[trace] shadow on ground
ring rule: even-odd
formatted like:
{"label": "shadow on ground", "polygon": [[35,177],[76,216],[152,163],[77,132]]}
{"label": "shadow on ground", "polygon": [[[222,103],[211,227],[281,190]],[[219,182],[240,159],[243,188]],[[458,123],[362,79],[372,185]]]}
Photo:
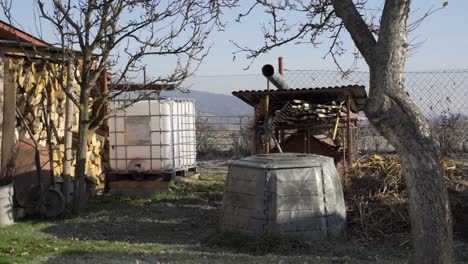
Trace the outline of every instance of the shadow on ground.
{"label": "shadow on ground", "polygon": [[135,201],[123,199],[103,201],[99,201],[85,214],[79,217],[56,221],[55,225],[47,227],[41,231],[61,239],[138,243],[179,244],[190,244],[199,242],[205,233],[213,232],[216,227],[218,212],[217,208],[194,198],[182,198],[175,201],[163,201],[159,202],[143,201]]}
{"label": "shadow on ground", "polygon": [[[38,260],[42,263],[186,263],[377,263],[403,263],[407,261],[410,244],[406,234],[401,237],[391,238],[384,242],[362,244],[358,241],[348,240],[340,240],[309,243],[294,239],[282,237],[270,237],[254,238],[234,233],[219,232],[218,227],[220,201],[209,196],[204,195],[197,197],[181,196],[142,200],[132,200],[123,198],[103,197],[93,203],[92,207],[81,216],[57,221],[40,231],[60,239],[78,241],[89,243],[97,242],[111,244],[118,242],[125,243],[113,249],[96,247],[88,251],[70,248],[46,259]],[[468,244],[464,243],[457,248],[459,261],[467,261]]]}
{"label": "shadow on ground", "polygon": [[[182,197],[175,199],[163,199],[156,201],[136,201],[121,199],[113,199],[98,202],[83,216],[58,221],[52,226],[47,227],[41,230],[60,239],[86,241],[123,242],[128,244],[128,252],[103,250],[98,248],[88,251],[80,251],[66,250],[43,261],[47,263],[200,263],[305,263],[373,263],[377,260],[389,260],[382,263],[390,263],[407,259],[406,251],[391,250],[383,248],[370,250],[354,242],[344,240],[310,243],[291,238],[267,236],[258,239],[234,233],[218,232],[219,203],[210,203],[203,199]],[[163,245],[162,249],[154,250],[147,245]]]}
{"label": "shadow on ground", "polygon": [[123,252],[101,251],[92,252],[78,251],[68,251],[61,255],[53,257],[45,260],[41,263],[53,264],[96,263],[103,264],[110,263],[114,264],[125,263],[202,263],[237,263],[319,263],[323,264],[330,263],[375,263],[376,259],[369,259],[365,260],[348,258],[344,259],[337,257],[318,257],[313,259],[306,256],[291,256],[293,257],[274,255],[269,255],[261,257],[244,254],[240,255],[223,252],[214,253],[204,252],[188,252],[166,251],[160,253],[140,252]]}

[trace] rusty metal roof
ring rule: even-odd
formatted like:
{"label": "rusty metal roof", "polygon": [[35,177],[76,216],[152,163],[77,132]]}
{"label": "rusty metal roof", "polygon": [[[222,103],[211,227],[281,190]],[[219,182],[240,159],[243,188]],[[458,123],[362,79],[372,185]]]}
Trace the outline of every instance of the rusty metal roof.
{"label": "rusty metal roof", "polygon": [[173,85],[157,84],[152,84],[132,83],[120,83],[118,84],[109,84],[110,89],[113,90],[135,91],[142,90],[162,91],[167,90],[172,90],[175,88]]}
{"label": "rusty metal roof", "polygon": [[14,41],[18,44],[20,42],[28,43],[37,46],[47,47],[51,45],[41,39],[34,36],[15,27],[4,21],[0,20],[0,39],[3,40],[7,40]]}
{"label": "rusty metal roof", "polygon": [[232,92],[233,95],[239,98],[248,104],[254,107],[258,105],[265,97],[265,95],[270,95],[270,106],[272,110],[281,108],[286,102],[293,100],[304,100],[313,103],[328,103],[332,101],[340,101],[346,99],[348,96],[351,100],[351,108],[354,113],[363,109],[368,97],[364,86],[358,85],[351,85],[347,86],[328,87],[310,88],[295,88],[284,90],[243,90]]}

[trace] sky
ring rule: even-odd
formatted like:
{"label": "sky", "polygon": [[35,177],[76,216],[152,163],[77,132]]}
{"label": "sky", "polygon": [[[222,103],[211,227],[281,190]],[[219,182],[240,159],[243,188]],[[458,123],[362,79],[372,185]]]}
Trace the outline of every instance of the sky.
{"label": "sky", "polygon": [[[237,50],[229,41],[234,40],[245,46],[256,47],[261,45],[263,40],[260,31],[260,23],[266,18],[261,11],[253,16],[247,17],[243,23],[230,22],[226,31],[215,34],[216,41],[209,56],[200,68],[198,75],[259,73],[262,65],[268,63],[276,65],[278,56],[284,57],[285,68],[291,70],[337,70],[336,66],[330,58],[323,59],[329,47],[325,44],[315,48],[309,44],[295,45],[291,44],[272,50],[269,54],[261,56],[247,71],[242,70],[251,62],[244,59],[241,54],[237,54],[234,62],[232,52]],[[424,41],[423,45],[414,51],[407,59],[406,69],[410,71],[456,69],[468,69],[468,31],[466,15],[468,11],[468,0],[451,0],[446,7],[430,16],[414,31],[409,33],[409,39],[418,42]],[[443,1],[437,0],[413,0],[411,8],[410,22],[418,18],[426,11],[442,6]],[[351,55],[341,57],[341,63],[345,66],[352,64]],[[350,52],[354,51],[354,45],[348,37],[345,44]],[[360,70],[368,71],[367,66],[361,61],[359,65]],[[369,0],[379,6],[383,1]]]}
{"label": "sky", "polygon": [[[307,44],[296,45],[290,44],[273,50],[254,61],[248,70],[244,70],[251,62],[242,54],[237,54],[235,60],[233,53],[237,50],[230,40],[238,42],[241,46],[258,47],[263,43],[261,31],[261,23],[265,23],[267,18],[261,8],[254,10],[253,14],[245,18],[242,23],[238,23],[233,20],[241,10],[245,11],[250,1],[240,0],[241,5],[239,9],[226,11],[224,20],[228,24],[223,32],[212,32],[210,39],[211,49],[209,55],[200,66],[196,74],[200,76],[213,75],[259,74],[262,65],[269,63],[276,65],[278,56],[284,57],[285,68],[289,70],[336,70],[337,68],[330,57],[323,58],[328,49],[327,41],[317,47]],[[422,45],[407,58],[406,70],[411,71],[455,69],[468,69],[468,30],[466,16],[468,9],[468,0],[449,0],[448,6],[428,17],[417,29],[410,33],[409,39],[418,42],[424,41]],[[35,20],[37,13],[31,0],[13,0],[12,14],[17,26],[34,35],[38,35],[38,31],[42,30],[43,38],[47,41],[53,42],[54,37],[44,24],[41,30]],[[426,10],[440,7],[444,1],[438,0],[413,0],[411,10],[410,21],[420,17]],[[170,71],[171,60],[163,58],[147,60],[148,66],[148,75],[156,75],[161,72]],[[349,53],[340,59],[340,63],[345,67],[353,63]],[[355,49],[345,31],[345,45],[350,53]],[[358,64],[358,69],[366,71],[367,67],[361,60]],[[370,4],[378,6],[383,2],[379,0],[369,0]],[[290,17],[292,21],[295,17]],[[2,14],[1,18],[5,19]]]}

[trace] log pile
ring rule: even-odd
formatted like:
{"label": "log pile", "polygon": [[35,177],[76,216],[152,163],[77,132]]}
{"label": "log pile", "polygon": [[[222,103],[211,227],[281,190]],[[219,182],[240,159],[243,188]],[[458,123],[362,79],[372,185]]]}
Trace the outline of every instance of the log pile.
{"label": "log pile", "polygon": [[345,107],[342,107],[334,102],[327,104],[312,104],[305,101],[299,100],[293,100],[284,105],[281,109],[276,111],[272,119],[271,123],[273,128],[277,126],[309,123],[333,121],[339,115],[345,118],[346,114],[346,110]]}
{"label": "log pile", "polygon": [[[9,68],[12,78],[13,83],[17,88],[17,105],[19,110],[22,114],[27,127],[23,125],[18,126],[19,138],[29,138],[33,137],[40,145],[47,146],[46,140],[47,136],[46,118],[50,119],[52,135],[51,139],[53,144],[59,144],[65,133],[65,102],[66,96],[61,87],[65,87],[66,76],[64,76],[65,81],[61,81],[57,76],[61,76],[61,70],[59,65],[46,62],[39,62],[29,61],[22,59],[10,59]],[[78,126],[78,114],[76,110],[74,118],[74,126]],[[23,123],[20,119],[17,123]],[[28,129],[31,131],[32,135],[29,133]]]}
{"label": "log pile", "polygon": [[[97,185],[103,187],[104,181],[104,177],[103,173],[105,168],[104,167],[104,159],[103,159],[105,139],[104,137],[93,132],[89,133],[87,142],[88,146],[86,166],[85,169],[87,178],[92,181]],[[74,163],[73,165],[73,171],[74,169]]]}
{"label": "log pile", "polygon": [[[41,146],[47,146],[47,128],[46,123],[50,124],[52,148],[53,168],[57,181],[62,181],[61,177],[63,173],[63,165],[65,161],[65,148],[64,144],[65,128],[65,112],[66,95],[63,90],[66,86],[67,77],[66,70],[61,68],[61,65],[52,63],[48,61],[30,61],[26,59],[9,59],[9,74],[17,92],[17,106],[21,115],[17,117],[17,132],[20,139],[25,138],[34,138]],[[104,152],[104,137],[98,135],[94,133],[90,133],[88,140],[88,152],[86,166],[86,176],[98,184],[102,184],[103,163],[101,157]],[[75,106],[72,130],[75,134],[78,130],[79,113],[77,107]],[[77,160],[72,160],[72,176],[74,176],[74,167]],[[75,85],[77,91],[79,91],[79,86]]]}
{"label": "log pile", "polygon": [[[85,168],[86,176],[89,180],[93,182],[97,185],[103,187],[104,181],[104,177],[103,173],[105,169],[105,159],[103,159],[105,138],[104,137],[93,132],[88,135],[87,145],[88,149],[87,154],[87,159]],[[63,173],[63,168],[65,160],[65,144],[58,144],[53,147],[54,176],[56,176],[58,181],[62,181],[61,177]],[[71,176],[74,177],[75,173],[76,159],[73,159],[72,164]]]}

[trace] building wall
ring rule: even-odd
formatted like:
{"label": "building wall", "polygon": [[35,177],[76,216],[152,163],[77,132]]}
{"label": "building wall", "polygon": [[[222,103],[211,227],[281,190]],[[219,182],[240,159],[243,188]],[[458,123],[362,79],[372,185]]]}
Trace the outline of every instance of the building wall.
{"label": "building wall", "polygon": [[[314,154],[326,156],[334,158],[335,164],[340,173],[341,169],[342,152],[341,152],[335,147],[325,143],[321,141],[316,138],[310,133],[308,137],[306,132],[297,132],[299,133],[292,134],[290,138],[286,139],[281,145],[283,152],[288,153],[299,153]],[[277,153],[277,149],[275,147],[272,151],[272,153]]]}
{"label": "building wall", "polygon": [[15,101],[16,93],[16,89],[9,89],[12,85],[12,77],[8,70],[9,64],[10,63],[9,59],[2,55],[0,55],[1,66],[0,69],[0,74],[2,74],[2,91],[2,123],[1,132],[2,136],[1,153],[1,172],[5,171],[6,166],[13,155],[15,150],[15,132],[16,100]]}

